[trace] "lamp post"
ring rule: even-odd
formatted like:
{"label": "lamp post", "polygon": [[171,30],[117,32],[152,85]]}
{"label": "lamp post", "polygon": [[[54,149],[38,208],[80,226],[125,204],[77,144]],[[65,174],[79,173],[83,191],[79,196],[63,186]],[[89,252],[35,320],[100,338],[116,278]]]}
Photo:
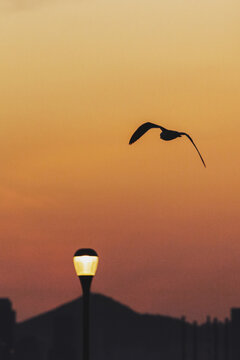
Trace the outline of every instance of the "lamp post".
{"label": "lamp post", "polygon": [[98,262],[98,256],[95,250],[87,248],[83,248],[76,251],[73,258],[74,265],[76,273],[79,278],[82,287],[83,295],[83,360],[89,360],[89,306],[90,290],[92,279],[96,273]]}

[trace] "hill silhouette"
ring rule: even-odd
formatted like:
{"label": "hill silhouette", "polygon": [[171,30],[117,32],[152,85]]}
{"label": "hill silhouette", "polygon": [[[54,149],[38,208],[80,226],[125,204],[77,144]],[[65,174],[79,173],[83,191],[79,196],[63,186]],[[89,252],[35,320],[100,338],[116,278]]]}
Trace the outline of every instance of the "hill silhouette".
{"label": "hill silhouette", "polygon": [[[128,360],[136,358],[139,360],[146,359],[158,359],[160,355],[162,359],[167,360],[179,359],[182,353],[182,339],[183,321],[181,320],[166,316],[143,314],[138,313],[110,298],[99,294],[92,294],[90,308],[90,354],[92,359],[100,360],[113,359],[118,360],[123,359]],[[82,298],[78,298],[53,310],[17,324],[16,335],[16,358],[19,360],[35,359],[33,360],[50,360],[81,359],[82,327]],[[193,326],[184,322],[184,326],[190,329]]]}

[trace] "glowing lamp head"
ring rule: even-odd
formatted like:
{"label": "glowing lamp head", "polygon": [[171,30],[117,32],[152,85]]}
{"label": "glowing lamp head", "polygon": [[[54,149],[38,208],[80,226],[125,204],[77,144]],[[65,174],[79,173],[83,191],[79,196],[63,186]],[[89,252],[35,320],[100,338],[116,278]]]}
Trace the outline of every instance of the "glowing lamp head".
{"label": "glowing lamp head", "polygon": [[75,252],[73,259],[74,265],[77,276],[94,276],[96,272],[98,263],[98,256],[95,250],[91,249],[89,249],[83,248],[85,249],[80,249]]}

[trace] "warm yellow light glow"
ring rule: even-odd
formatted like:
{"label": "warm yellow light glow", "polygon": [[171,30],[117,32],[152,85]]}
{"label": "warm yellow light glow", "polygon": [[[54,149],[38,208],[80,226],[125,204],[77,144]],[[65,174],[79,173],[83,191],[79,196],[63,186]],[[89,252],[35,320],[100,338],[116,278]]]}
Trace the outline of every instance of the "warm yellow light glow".
{"label": "warm yellow light glow", "polygon": [[73,260],[74,262],[74,266],[78,277],[79,276],[94,276],[96,272],[98,263],[98,256],[95,256],[84,255],[80,256],[74,256]]}

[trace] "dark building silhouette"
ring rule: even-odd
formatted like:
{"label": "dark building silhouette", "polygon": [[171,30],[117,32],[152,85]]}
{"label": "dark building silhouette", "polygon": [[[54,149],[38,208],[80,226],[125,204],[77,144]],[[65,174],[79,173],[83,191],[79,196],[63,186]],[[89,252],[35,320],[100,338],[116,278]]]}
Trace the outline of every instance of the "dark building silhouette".
{"label": "dark building silhouette", "polygon": [[[166,316],[143,314],[136,313],[129,308],[105,296],[93,294],[91,298],[90,335],[90,359],[95,360],[130,360],[134,359],[143,360],[153,360],[158,359],[171,360],[240,360],[240,309],[231,309],[231,319],[221,322],[216,319],[212,320],[207,316],[206,323],[199,325],[195,322],[191,323],[186,321],[185,317],[178,319]],[[80,360],[82,355],[82,299],[80,298],[41,315],[15,325],[15,313],[12,309],[11,302],[7,299],[0,299],[0,360]],[[14,326],[15,328],[15,342],[14,339]]]}
{"label": "dark building silhouette", "polygon": [[24,337],[20,340],[22,341],[17,341],[15,347],[15,352],[16,354],[15,359],[34,360],[40,360],[44,357],[42,357],[42,352],[41,345],[37,338],[37,337],[29,335],[29,336]]}
{"label": "dark building silhouette", "polygon": [[181,355],[181,360],[185,360],[186,358],[186,344],[187,334],[186,319],[184,315],[181,319],[182,321],[182,332],[181,330],[182,336],[181,340],[182,346],[181,344],[182,348]]}
{"label": "dark building silhouette", "polygon": [[5,298],[0,298],[0,359],[3,360],[9,360],[13,358],[14,348],[14,338],[15,318],[15,311],[12,310],[12,305],[9,299]]}
{"label": "dark building silhouette", "polygon": [[239,308],[235,308],[231,310],[231,315],[230,334],[230,338],[231,344],[230,342],[231,350],[231,360],[239,360],[240,358],[240,310]]}
{"label": "dark building silhouette", "polygon": [[193,326],[193,332],[192,330],[193,336],[192,334],[193,338],[193,342],[192,340],[193,348],[193,360],[198,360],[198,345],[199,341],[198,334],[199,330],[198,332],[198,326],[196,321],[194,321]]}
{"label": "dark building silhouette", "polygon": [[229,344],[230,340],[230,336],[228,335],[230,335],[229,331],[230,327],[229,325],[229,321],[226,317],[224,327],[224,360],[230,360],[230,348]]}

